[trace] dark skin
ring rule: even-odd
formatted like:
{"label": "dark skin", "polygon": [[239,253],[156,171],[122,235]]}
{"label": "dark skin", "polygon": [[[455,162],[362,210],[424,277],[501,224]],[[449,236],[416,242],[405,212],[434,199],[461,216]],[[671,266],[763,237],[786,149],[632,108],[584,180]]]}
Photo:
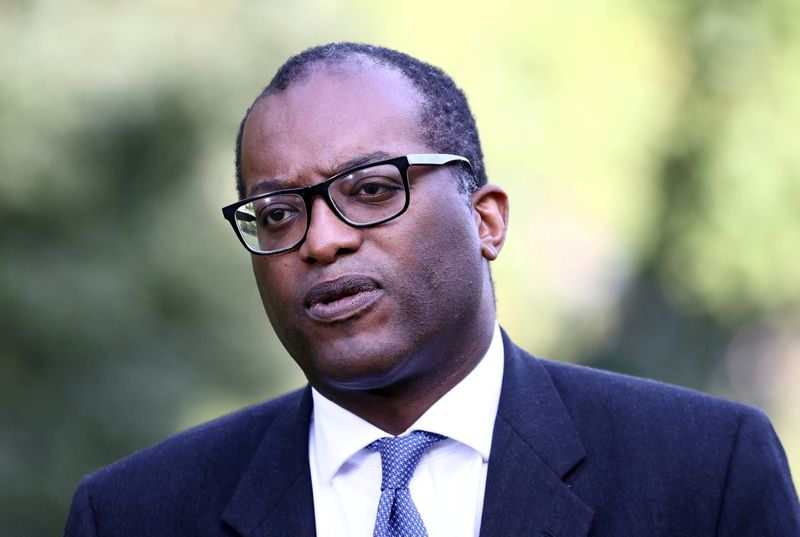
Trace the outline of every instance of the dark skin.
{"label": "dark skin", "polygon": [[[471,205],[459,189],[451,167],[414,167],[410,177],[411,205],[402,216],[378,227],[355,229],[338,219],[320,197],[313,201],[311,224],[305,242],[296,250],[273,256],[253,256],[253,268],[266,312],[281,341],[304,372],[312,386],[334,402],[390,434],[401,434],[477,365],[491,342],[495,318],[494,300],[488,263],[497,257],[505,238],[508,213],[508,198],[500,187],[488,184],[470,196]],[[265,98],[255,106],[245,126],[242,149],[243,179],[247,193],[266,188],[304,186],[317,183],[353,165],[413,153],[436,153],[421,139],[418,118],[419,93],[396,71],[370,65],[339,65],[334,68],[320,66],[285,91]],[[318,311],[308,306],[308,297],[317,290],[356,280],[370,289],[341,293]]]}

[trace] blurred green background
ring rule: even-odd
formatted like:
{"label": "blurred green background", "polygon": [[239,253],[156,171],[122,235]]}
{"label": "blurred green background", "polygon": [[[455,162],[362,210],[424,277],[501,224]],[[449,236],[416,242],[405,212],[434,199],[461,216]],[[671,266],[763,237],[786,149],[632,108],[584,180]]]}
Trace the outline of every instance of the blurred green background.
{"label": "blurred green background", "polygon": [[367,41],[398,48],[445,68],[468,93],[482,136],[490,179],[506,187],[512,199],[511,237],[494,268],[501,321],[515,340],[536,354],[660,379],[762,406],[768,411],[783,440],[797,477],[800,467],[800,175],[800,3],[793,0],[603,0],[381,3],[367,0],[237,1],[0,0],[0,524],[4,535],[46,536],[61,533],[72,491],[82,475],[186,427],[301,385],[304,381],[275,338],[262,311],[246,255],[220,214],[220,207],[234,200],[233,139],[244,110],[286,57],[314,44],[337,40]]}

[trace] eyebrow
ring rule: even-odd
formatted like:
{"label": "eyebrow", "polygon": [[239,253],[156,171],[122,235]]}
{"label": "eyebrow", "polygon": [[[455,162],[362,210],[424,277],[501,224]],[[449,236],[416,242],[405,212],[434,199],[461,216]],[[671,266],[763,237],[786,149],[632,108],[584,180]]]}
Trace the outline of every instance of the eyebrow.
{"label": "eyebrow", "polygon": [[[333,173],[327,177],[332,177],[350,169],[363,165],[391,158],[390,154],[384,151],[376,151],[363,154],[335,165],[329,170]],[[293,183],[294,179],[265,179],[255,184],[247,193],[246,197],[248,197],[296,187]]]}
{"label": "eyebrow", "polygon": [[288,181],[282,180],[267,179],[259,182],[252,187],[248,192],[246,197],[249,197],[285,189],[292,188]]}
{"label": "eyebrow", "polygon": [[384,151],[376,151],[358,156],[346,161],[342,162],[332,168],[333,176],[341,173],[355,167],[391,158],[390,154]]}

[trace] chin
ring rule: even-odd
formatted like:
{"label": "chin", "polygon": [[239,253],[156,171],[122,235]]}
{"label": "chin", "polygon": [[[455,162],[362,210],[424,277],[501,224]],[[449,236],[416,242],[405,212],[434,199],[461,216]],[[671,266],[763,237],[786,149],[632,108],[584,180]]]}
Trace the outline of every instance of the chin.
{"label": "chin", "polygon": [[373,344],[357,349],[351,346],[338,352],[335,345],[329,346],[320,353],[316,357],[309,365],[311,370],[306,369],[307,378],[313,386],[323,385],[335,390],[365,390],[385,388],[397,383],[402,379],[408,360],[407,354],[391,348],[376,348],[372,339]]}

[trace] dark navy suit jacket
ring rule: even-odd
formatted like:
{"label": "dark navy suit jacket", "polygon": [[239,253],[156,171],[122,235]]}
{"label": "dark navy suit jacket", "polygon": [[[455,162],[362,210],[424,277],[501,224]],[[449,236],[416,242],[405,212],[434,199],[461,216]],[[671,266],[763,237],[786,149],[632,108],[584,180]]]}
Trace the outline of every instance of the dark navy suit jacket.
{"label": "dark navy suit jacket", "polygon": [[[538,360],[514,345],[504,333],[505,371],[487,475],[481,536],[583,537],[669,536],[800,537],[800,508],[781,446],[766,416],[757,409],[683,389],[581,367]],[[308,436],[312,399],[307,388],[187,431],[85,478],[75,493],[65,536],[171,536],[314,536],[315,525],[308,457]]]}

